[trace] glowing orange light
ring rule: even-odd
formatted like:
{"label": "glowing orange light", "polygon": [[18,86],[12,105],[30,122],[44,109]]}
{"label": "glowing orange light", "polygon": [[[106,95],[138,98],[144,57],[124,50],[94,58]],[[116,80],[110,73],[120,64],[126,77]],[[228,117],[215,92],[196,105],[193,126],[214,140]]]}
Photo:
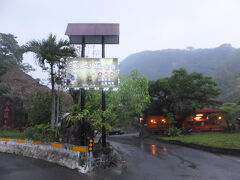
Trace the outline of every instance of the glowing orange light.
{"label": "glowing orange light", "polygon": [[164,119],[160,120],[164,123],[166,123],[166,120]]}
{"label": "glowing orange light", "polygon": [[217,118],[220,120],[223,118],[220,116]]}
{"label": "glowing orange light", "polygon": [[196,117],[202,117],[204,115],[202,114],[196,114]]}
{"label": "glowing orange light", "polygon": [[155,124],[157,123],[157,121],[152,119],[151,121],[150,119],[150,123]]}
{"label": "glowing orange light", "polygon": [[194,120],[198,121],[203,117],[195,117]]}

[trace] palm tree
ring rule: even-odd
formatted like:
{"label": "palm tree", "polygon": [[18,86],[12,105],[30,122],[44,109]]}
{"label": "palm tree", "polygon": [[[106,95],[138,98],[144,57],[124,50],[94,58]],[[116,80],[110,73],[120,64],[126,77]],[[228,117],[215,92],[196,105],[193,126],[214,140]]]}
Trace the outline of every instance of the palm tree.
{"label": "palm tree", "polygon": [[69,57],[74,57],[76,56],[74,48],[70,46],[70,45],[69,41],[60,39],[62,40],[57,41],[56,36],[52,34],[50,34],[47,39],[39,40],[35,40],[28,42],[27,47],[28,51],[34,52],[37,60],[38,65],[44,70],[47,70],[46,63],[49,64],[50,68],[49,73],[50,73],[51,85],[52,104],[51,115],[51,123],[53,127],[55,123],[56,100],[55,87],[55,78],[54,66],[60,62],[60,59],[65,59]]}

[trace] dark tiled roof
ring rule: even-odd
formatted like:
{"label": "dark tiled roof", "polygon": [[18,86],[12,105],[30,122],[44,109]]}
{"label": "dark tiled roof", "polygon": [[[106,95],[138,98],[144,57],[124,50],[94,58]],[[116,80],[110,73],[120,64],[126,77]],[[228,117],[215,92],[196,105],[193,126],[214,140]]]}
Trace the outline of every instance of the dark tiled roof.
{"label": "dark tiled roof", "polygon": [[99,23],[95,24],[91,23],[69,23],[66,30],[65,35],[72,36],[76,36],[74,35],[81,36],[118,36],[119,34],[119,24],[115,24]]}

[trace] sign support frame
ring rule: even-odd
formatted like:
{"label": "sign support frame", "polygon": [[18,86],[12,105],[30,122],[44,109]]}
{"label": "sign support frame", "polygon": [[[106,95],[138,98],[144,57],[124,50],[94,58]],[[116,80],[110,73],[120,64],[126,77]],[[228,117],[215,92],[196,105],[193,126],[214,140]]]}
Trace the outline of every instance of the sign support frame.
{"label": "sign support frame", "polygon": [[[81,50],[81,57],[84,58],[85,56],[85,45],[88,44],[101,44],[102,46],[102,58],[105,58],[105,44],[119,44],[119,24],[117,23],[69,23],[67,27],[66,32],[65,34],[69,36],[70,42],[72,44],[80,44],[82,45]],[[102,146],[106,148],[106,128],[104,124],[106,120],[104,116],[102,115]],[[82,87],[79,92],[80,98],[78,98],[78,103],[80,99],[80,106],[82,112],[84,110],[85,102],[85,94],[84,96],[85,89]],[[107,89],[103,87],[99,89],[101,89],[102,98],[102,111],[103,113],[106,109],[106,94],[105,89]]]}
{"label": "sign support frame", "polygon": [[[102,88],[102,111],[103,113],[106,109],[106,91],[105,93],[104,88]],[[105,147],[106,147],[106,128],[104,124],[102,126],[102,146]],[[102,58],[105,58],[105,40],[103,35],[102,38]],[[105,118],[102,114],[102,123],[106,122],[105,121]]]}

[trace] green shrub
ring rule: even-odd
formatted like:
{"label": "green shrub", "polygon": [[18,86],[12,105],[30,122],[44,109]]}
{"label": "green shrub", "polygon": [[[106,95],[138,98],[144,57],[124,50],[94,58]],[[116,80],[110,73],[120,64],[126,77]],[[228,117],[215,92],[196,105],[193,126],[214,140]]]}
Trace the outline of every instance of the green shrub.
{"label": "green shrub", "polygon": [[28,115],[28,124],[31,126],[39,124],[46,124],[50,122],[51,116],[51,93],[48,91],[43,91],[45,92],[39,91],[33,93],[29,96],[28,101],[26,107]]}
{"label": "green shrub", "polygon": [[181,132],[181,129],[180,129],[176,127],[170,127],[172,128],[168,128],[165,133],[165,135],[172,137],[179,136],[180,136]]}
{"label": "green shrub", "polygon": [[27,129],[26,129],[24,133],[25,133],[25,137],[29,139],[36,140],[40,140],[46,142],[55,141],[57,139],[56,134],[56,129],[50,126],[52,125],[48,124],[40,124],[38,125],[37,125],[30,127]]}

